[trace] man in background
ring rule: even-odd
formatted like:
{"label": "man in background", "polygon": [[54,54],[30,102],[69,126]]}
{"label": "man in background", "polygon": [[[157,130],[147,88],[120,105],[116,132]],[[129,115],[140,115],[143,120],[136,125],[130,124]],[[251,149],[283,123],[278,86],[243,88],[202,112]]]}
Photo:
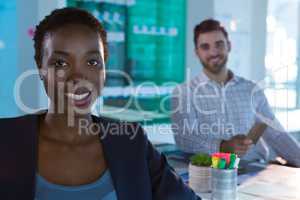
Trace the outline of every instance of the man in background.
{"label": "man in background", "polygon": [[[212,19],[208,19],[197,25],[194,29],[194,36],[195,52],[203,66],[202,72],[190,81],[180,85],[173,90],[172,103],[172,128],[177,146],[184,152],[189,153],[199,153],[199,152],[211,154],[219,151],[236,153],[245,160],[272,160],[277,155],[287,160],[289,164],[300,167],[300,144],[285,131],[276,119],[270,107],[262,89],[259,88],[257,84],[236,75],[227,68],[227,61],[231,48],[231,44],[227,32],[220,22]],[[263,135],[257,142],[249,136],[251,130],[256,135]]]}

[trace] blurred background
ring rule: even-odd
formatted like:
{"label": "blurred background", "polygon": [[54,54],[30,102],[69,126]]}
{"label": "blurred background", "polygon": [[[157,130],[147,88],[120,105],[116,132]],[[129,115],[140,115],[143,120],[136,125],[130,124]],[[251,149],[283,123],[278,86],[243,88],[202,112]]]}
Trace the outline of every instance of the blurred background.
{"label": "blurred background", "polygon": [[[194,54],[193,29],[196,24],[207,18],[219,19],[229,32],[229,36],[233,46],[227,66],[237,74],[260,83],[264,84],[266,95],[276,115],[285,128],[296,136],[300,129],[300,124],[297,119],[300,115],[300,45],[299,35],[300,31],[300,0],[148,0],[0,0],[0,117],[11,117],[23,115],[25,111],[16,106],[14,93],[16,80],[22,81],[20,98],[25,105],[34,111],[48,107],[48,101],[38,75],[33,71],[27,71],[35,69],[33,45],[32,39],[35,25],[46,15],[54,9],[69,6],[82,8],[90,12],[102,22],[108,34],[109,52],[110,56],[107,65],[108,75],[103,95],[93,107],[93,113],[115,118],[142,123],[147,131],[150,138],[155,141],[174,142],[170,128],[170,95],[175,85],[190,79],[200,73],[201,65]],[[23,80],[19,78],[24,72],[28,72]]]}

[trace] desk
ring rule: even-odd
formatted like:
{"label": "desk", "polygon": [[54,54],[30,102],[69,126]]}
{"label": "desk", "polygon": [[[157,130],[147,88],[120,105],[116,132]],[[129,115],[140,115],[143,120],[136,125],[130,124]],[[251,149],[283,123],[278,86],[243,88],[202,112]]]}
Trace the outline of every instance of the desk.
{"label": "desk", "polygon": [[[276,165],[269,165],[266,169],[260,172],[255,176],[246,180],[243,184],[238,187],[238,192],[239,200],[300,200],[300,169]],[[211,198],[209,193],[204,194],[199,194],[204,200],[208,200]]]}
{"label": "desk", "polygon": [[[300,200],[300,168],[293,168],[284,166],[276,165],[265,165],[258,170],[253,167],[259,164],[254,163],[247,166],[244,171],[248,174],[254,169],[255,174],[249,176],[245,179],[239,175],[238,180],[241,184],[238,188],[238,192],[239,200]],[[166,155],[169,163],[177,172],[182,177],[184,181],[188,181],[188,176],[182,174],[187,174],[188,162],[182,158],[182,153],[178,150],[176,146],[172,144],[155,144],[155,148]],[[210,196],[209,192],[204,194],[198,194],[204,200],[210,200]]]}

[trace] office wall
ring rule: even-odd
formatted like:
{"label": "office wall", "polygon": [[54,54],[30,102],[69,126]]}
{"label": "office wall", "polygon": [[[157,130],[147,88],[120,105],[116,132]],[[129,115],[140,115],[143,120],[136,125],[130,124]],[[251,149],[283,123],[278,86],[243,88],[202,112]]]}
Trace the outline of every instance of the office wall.
{"label": "office wall", "polygon": [[232,50],[229,57],[228,66],[231,69],[237,74],[249,79],[258,81],[263,79],[265,75],[265,63],[264,63],[266,44],[266,23],[267,7],[268,1],[254,0],[205,0],[188,0],[187,13],[187,30],[186,49],[186,68],[188,73],[190,70],[191,77],[192,77],[200,73],[201,66],[194,52],[193,35],[193,29],[196,24],[207,18],[214,18],[220,20],[229,32],[229,36],[232,43]]}
{"label": "office wall", "polygon": [[256,81],[260,81],[264,79],[266,74],[265,65],[266,46],[267,34],[267,23],[266,25],[267,14],[268,0],[254,0],[252,1],[251,10],[251,42],[250,49],[251,57],[249,69],[250,67],[251,71],[249,75],[249,78]]}
{"label": "office wall", "polygon": [[16,78],[19,71],[17,67],[17,60],[16,58],[18,54],[17,49],[17,44],[16,40],[18,35],[18,29],[16,25],[17,19],[17,13],[16,0],[4,0],[0,2],[0,55],[0,117],[10,117],[18,114],[19,112],[14,102],[13,89],[14,82]]}
{"label": "office wall", "polygon": [[[267,1],[253,0],[247,0],[243,1],[237,0],[187,0],[186,40],[186,60],[185,64],[187,72],[186,75],[192,77],[200,73],[201,65],[194,52],[193,35],[193,29],[196,24],[207,18],[225,16],[230,14],[234,19],[246,21],[240,29],[248,34],[243,46],[238,46],[240,40],[234,40],[233,48],[238,54],[231,53],[229,68],[233,66],[233,70],[237,73],[247,78],[260,80],[264,77],[265,25]],[[28,1],[20,0],[15,0],[15,18],[12,16],[9,17],[1,13],[5,19],[9,19],[12,24],[18,24],[13,29],[8,32],[11,37],[15,37],[17,42],[10,43],[11,49],[15,49],[15,56],[18,59],[3,59],[7,57],[1,49],[1,42],[0,45],[0,51],[1,77],[9,71],[10,76],[0,80],[0,116],[8,116],[21,115],[23,112],[14,104],[13,90],[14,82],[19,75],[27,70],[35,69],[35,64],[33,58],[33,44],[30,36],[28,33],[29,29],[34,27],[36,23],[52,10],[56,8],[65,6],[65,0],[32,0]],[[21,98],[24,104],[33,108],[47,107],[48,101],[40,82],[37,76],[32,76],[25,81],[22,87],[23,93],[21,93]],[[14,2],[13,0],[5,0],[0,3],[7,2]],[[9,69],[1,66],[10,65]],[[3,61],[8,62],[10,63],[3,63]],[[1,37],[1,29],[0,34],[0,41]],[[235,63],[235,65],[230,64]]]}
{"label": "office wall", "polygon": [[29,1],[17,0],[17,19],[18,35],[17,39],[18,53],[17,60],[18,78],[14,84],[16,86],[20,85],[20,87],[16,94],[19,98],[16,101],[19,111],[19,115],[25,114],[27,111],[31,111],[32,109],[37,108],[38,104],[38,76],[34,74],[35,67],[35,63],[33,58],[34,52],[32,37],[32,32],[35,24],[36,24],[38,16],[38,0],[33,0]]}
{"label": "office wall", "polygon": [[195,54],[194,50],[193,35],[193,30],[196,24],[207,18],[210,18],[214,16],[214,1],[212,0],[187,0],[187,10],[186,31],[186,79],[189,79],[195,76],[200,73],[202,67],[198,59]]}

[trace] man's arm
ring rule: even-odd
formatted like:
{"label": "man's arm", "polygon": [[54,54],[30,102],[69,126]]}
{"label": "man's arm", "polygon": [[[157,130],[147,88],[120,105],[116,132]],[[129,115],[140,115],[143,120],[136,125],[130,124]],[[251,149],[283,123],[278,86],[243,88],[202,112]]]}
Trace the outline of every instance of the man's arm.
{"label": "man's arm", "polygon": [[260,123],[264,123],[268,125],[262,137],[280,157],[284,158],[290,164],[297,167],[300,167],[300,146],[298,142],[288,133],[284,129],[280,123],[275,117],[263,92],[264,91],[259,91],[256,98],[257,102],[256,115],[256,121]]}
{"label": "man's arm", "polygon": [[221,152],[231,153],[235,153],[236,154],[240,157],[244,156],[251,147],[251,146],[253,143],[251,139],[244,135],[236,135],[228,140],[224,140],[221,142],[220,149]]}
{"label": "man's arm", "polygon": [[257,143],[259,139],[264,133],[267,127],[268,126],[264,123],[255,123],[252,127],[247,135],[237,135],[233,137],[229,140],[225,141],[225,140],[221,142],[221,147],[220,151],[223,152],[227,152],[234,153],[241,157],[246,154],[249,149],[250,149],[252,145]]}
{"label": "man's arm", "polygon": [[268,127],[265,132],[263,136],[265,140],[271,147],[275,152],[276,154],[284,159],[291,165],[296,167],[300,167],[300,147],[299,142],[296,141],[290,134],[285,131],[278,130],[271,127]]}
{"label": "man's arm", "polygon": [[267,127],[268,126],[264,123],[255,123],[253,127],[252,127],[247,135],[247,138],[251,139],[253,142],[253,144],[256,144],[261,136],[263,135]]}

